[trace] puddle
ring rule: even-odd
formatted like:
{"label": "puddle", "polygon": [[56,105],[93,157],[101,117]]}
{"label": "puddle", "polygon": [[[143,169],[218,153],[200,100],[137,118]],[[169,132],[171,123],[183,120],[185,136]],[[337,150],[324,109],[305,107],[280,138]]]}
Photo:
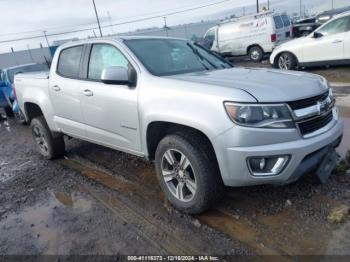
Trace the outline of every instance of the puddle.
{"label": "puddle", "polygon": [[0,239],[7,238],[6,245],[15,245],[9,249],[18,250],[14,253],[24,252],[16,249],[28,247],[27,251],[34,252],[37,247],[41,254],[58,254],[66,252],[70,247],[74,241],[74,236],[75,232],[67,232],[66,227],[68,222],[74,223],[77,215],[81,216],[84,213],[92,210],[92,202],[79,194],[71,194],[59,192],[49,194],[49,197],[42,202],[32,207],[28,207],[19,213],[14,213],[8,216],[1,224],[3,225]]}
{"label": "puddle", "polygon": [[71,208],[75,211],[79,212],[80,213],[86,212],[90,210],[92,206],[91,201],[89,201],[83,198],[79,197],[79,195],[72,194],[61,192],[56,192],[58,193],[54,193],[54,195],[57,201],[61,204],[67,207]]}

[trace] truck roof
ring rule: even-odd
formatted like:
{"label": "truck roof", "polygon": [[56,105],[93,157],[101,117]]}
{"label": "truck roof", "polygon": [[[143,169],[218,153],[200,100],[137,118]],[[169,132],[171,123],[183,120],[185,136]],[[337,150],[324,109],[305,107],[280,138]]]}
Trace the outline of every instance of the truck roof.
{"label": "truck roof", "polygon": [[170,39],[181,40],[185,40],[187,39],[172,37],[152,36],[140,36],[134,35],[130,36],[126,35],[125,36],[121,35],[122,36],[108,37],[90,38],[88,39],[74,40],[66,43],[60,46],[60,48],[64,47],[68,47],[73,45],[90,43],[94,43],[94,42],[103,40],[123,42],[125,40],[147,39]]}

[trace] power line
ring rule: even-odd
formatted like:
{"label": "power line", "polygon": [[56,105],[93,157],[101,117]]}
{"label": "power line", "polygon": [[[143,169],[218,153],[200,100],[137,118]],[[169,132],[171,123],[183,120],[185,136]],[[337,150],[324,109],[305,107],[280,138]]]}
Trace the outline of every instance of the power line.
{"label": "power line", "polygon": [[[106,28],[106,27],[122,25],[150,20],[158,18],[162,18],[165,16],[170,16],[195,10],[201,9],[212,6],[221,4],[227,2],[234,1],[232,0],[223,0],[213,3],[207,3],[209,4],[194,7],[178,11],[171,12],[164,14],[157,15],[148,17],[131,20],[123,22],[106,25],[102,25],[101,28]],[[46,34],[46,38],[48,36],[55,36],[81,32],[90,31],[95,29],[99,29],[99,27],[94,26],[96,27],[85,28],[56,33]],[[36,35],[38,36],[25,37],[12,39],[4,40],[0,41],[0,43],[7,43],[17,41],[30,40],[45,37],[42,35]]]}

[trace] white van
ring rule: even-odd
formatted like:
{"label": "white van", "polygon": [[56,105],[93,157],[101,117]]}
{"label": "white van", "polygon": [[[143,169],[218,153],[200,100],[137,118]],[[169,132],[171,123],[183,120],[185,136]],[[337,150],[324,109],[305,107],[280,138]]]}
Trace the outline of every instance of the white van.
{"label": "white van", "polygon": [[291,23],[286,23],[286,18],[288,18],[272,12],[259,13],[261,14],[252,15],[226,21],[208,30],[204,37],[203,43],[205,43],[206,47],[225,56],[235,56],[248,55],[252,61],[258,62],[262,60],[265,53],[271,53],[275,46],[285,41],[290,37]]}

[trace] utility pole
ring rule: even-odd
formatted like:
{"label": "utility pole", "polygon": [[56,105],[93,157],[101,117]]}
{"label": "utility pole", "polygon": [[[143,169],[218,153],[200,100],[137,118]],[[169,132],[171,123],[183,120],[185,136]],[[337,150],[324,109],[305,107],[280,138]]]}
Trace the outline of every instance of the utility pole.
{"label": "utility pole", "polygon": [[247,15],[246,14],[246,7],[244,5],[243,10],[243,16]]}
{"label": "utility pole", "polygon": [[256,0],[257,13],[259,13],[259,0]]}
{"label": "utility pole", "polygon": [[50,46],[46,32],[47,31],[43,31],[44,36],[47,44],[48,48],[50,48]]}
{"label": "utility pole", "polygon": [[331,0],[332,6],[332,11],[334,8],[334,0]]}
{"label": "utility pole", "polygon": [[300,17],[302,17],[302,0],[300,0]]}
{"label": "utility pole", "polygon": [[270,0],[268,0],[268,4],[267,2],[268,6],[268,8],[266,9],[270,10]]}
{"label": "utility pole", "polygon": [[166,36],[168,37],[169,36],[168,33],[168,29],[166,17],[165,16],[163,17],[164,21],[164,25],[165,23],[164,28],[166,32]]}
{"label": "utility pole", "polygon": [[31,52],[29,44],[28,43],[27,48],[28,52],[32,62],[34,63],[34,59]]}
{"label": "utility pole", "polygon": [[92,0],[93,2],[94,9],[98,25],[100,33],[101,38],[103,36],[101,28],[99,19],[96,7],[95,0]]}

